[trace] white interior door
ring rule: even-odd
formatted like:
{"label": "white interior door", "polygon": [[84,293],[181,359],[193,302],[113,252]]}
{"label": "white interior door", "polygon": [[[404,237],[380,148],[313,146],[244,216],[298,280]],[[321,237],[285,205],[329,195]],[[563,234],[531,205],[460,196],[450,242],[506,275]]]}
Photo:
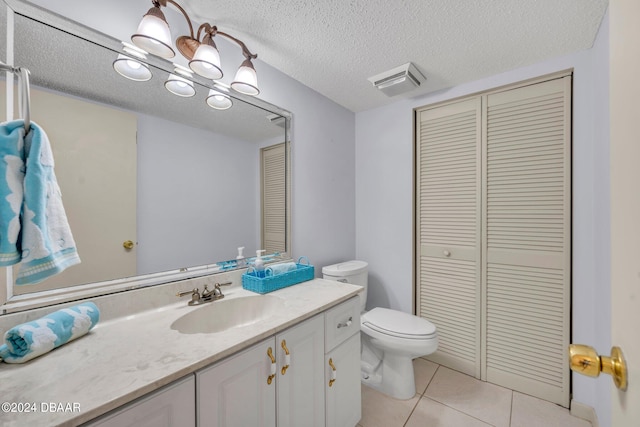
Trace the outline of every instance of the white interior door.
{"label": "white interior door", "polygon": [[640,323],[640,212],[640,137],[638,132],[640,88],[640,56],[637,51],[640,38],[640,27],[637,23],[637,18],[640,14],[640,2],[633,0],[611,0],[610,7],[610,96],[611,138],[610,142],[611,186],[611,251],[612,329],[612,344],[621,347],[627,363],[628,373],[628,388],[624,393],[612,386],[612,426],[637,426],[640,421],[640,341],[637,330]]}
{"label": "white interior door", "polygon": [[[136,248],[127,251],[122,244],[128,240],[136,243],[136,211],[137,119],[134,114],[75,98],[32,88],[31,93],[31,118],[45,130],[51,144],[55,161],[55,172],[62,194],[62,199],[73,236],[82,262],[39,284],[14,288],[15,295],[136,275]],[[3,84],[0,89],[0,100],[5,98],[5,88]],[[4,117],[4,102],[0,107],[0,116]]]}

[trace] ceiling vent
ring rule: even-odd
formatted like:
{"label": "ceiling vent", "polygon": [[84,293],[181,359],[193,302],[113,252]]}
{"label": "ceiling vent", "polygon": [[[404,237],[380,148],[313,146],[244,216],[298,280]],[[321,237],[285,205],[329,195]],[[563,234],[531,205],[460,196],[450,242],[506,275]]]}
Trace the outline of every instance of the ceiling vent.
{"label": "ceiling vent", "polygon": [[369,78],[367,79],[387,96],[395,96],[418,88],[426,79],[414,65],[410,62],[385,72]]}

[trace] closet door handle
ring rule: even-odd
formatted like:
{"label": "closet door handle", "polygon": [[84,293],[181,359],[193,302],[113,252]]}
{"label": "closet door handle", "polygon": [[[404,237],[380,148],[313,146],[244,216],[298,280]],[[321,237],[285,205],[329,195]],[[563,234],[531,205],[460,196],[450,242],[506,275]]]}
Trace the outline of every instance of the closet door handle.
{"label": "closet door handle", "polygon": [[335,366],[332,360],[332,358],[330,358],[328,362],[328,363],[332,370],[331,370],[330,374],[329,387],[333,387],[332,386],[336,380],[337,375],[337,371]]}
{"label": "closet door handle", "polygon": [[270,374],[267,379],[267,384],[270,385],[276,375],[276,360],[273,354],[272,348],[270,346],[267,351],[267,355],[268,355],[271,361],[270,370]]}
{"label": "closet door handle", "polygon": [[443,254],[445,257],[449,257],[451,256],[451,252],[447,250],[445,250],[444,249]]}
{"label": "closet door handle", "polygon": [[282,348],[285,352],[285,365],[282,367],[281,372],[282,375],[285,375],[287,369],[289,368],[290,364],[290,353],[286,345],[286,340],[283,339],[281,343]]}

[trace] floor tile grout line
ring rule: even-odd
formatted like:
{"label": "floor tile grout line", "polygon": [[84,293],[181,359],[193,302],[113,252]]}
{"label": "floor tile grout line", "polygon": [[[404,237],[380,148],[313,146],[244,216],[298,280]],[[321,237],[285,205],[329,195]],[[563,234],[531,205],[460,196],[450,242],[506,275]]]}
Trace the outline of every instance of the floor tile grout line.
{"label": "floor tile grout line", "polygon": [[412,410],[403,424],[403,427],[405,427],[409,421],[421,399],[422,399],[427,389],[431,383],[437,372],[441,365],[437,364],[436,363],[437,366],[433,374],[429,380],[423,391],[420,394]]}
{"label": "floor tile grout line", "polygon": [[511,394],[511,402],[510,406],[509,423],[509,427],[511,427],[513,418],[513,412],[514,396],[514,392],[512,389]]}
{"label": "floor tile grout line", "polygon": [[493,427],[497,427],[497,426],[479,418],[473,415],[451,406],[445,403],[439,401],[433,398],[428,396],[424,396],[423,399],[428,399],[432,401],[448,408],[456,412],[460,413],[469,417],[477,420],[488,426]]}

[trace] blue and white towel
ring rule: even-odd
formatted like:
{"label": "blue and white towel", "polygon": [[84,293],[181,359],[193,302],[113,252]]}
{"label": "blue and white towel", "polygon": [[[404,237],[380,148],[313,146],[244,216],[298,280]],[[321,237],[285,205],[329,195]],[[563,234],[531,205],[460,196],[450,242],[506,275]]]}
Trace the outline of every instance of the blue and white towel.
{"label": "blue and white towel", "polygon": [[16,326],[7,331],[4,336],[5,344],[0,346],[0,358],[9,363],[23,363],[48,352],[66,343],[84,335],[96,325],[99,320],[99,309],[91,301],[68,308],[59,310],[37,320]]}
{"label": "blue and white towel", "polygon": [[54,172],[54,162],[51,147],[46,134],[36,123],[31,122],[31,131],[25,136],[24,120],[16,120],[0,124],[0,266],[9,266],[22,261],[16,280],[17,285],[38,283],[80,262],[62,203],[61,194]]}

